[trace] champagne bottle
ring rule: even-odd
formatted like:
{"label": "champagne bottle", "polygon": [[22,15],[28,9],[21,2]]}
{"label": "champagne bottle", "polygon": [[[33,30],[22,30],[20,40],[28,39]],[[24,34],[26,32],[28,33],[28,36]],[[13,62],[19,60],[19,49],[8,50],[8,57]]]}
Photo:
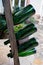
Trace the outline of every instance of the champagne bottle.
{"label": "champagne bottle", "polygon": [[28,49],[23,52],[17,54],[21,57],[23,57],[31,55],[36,53],[36,51],[34,47],[33,49],[29,50]]}
{"label": "champagne bottle", "polygon": [[[28,49],[23,52],[19,53],[18,52],[19,57],[23,57],[31,55],[36,53],[36,51],[34,47],[33,49],[29,50]],[[10,49],[10,52],[7,56],[11,58],[13,58],[13,55]]]}
{"label": "champagne bottle", "polygon": [[18,51],[19,53],[24,51],[28,49],[29,50],[37,46],[38,44],[38,43],[35,38],[31,38],[31,39],[25,42],[18,46]]}
{"label": "champagne bottle", "polygon": [[24,21],[26,20],[34,14],[35,14],[35,10],[32,5],[29,5],[23,8],[23,9],[18,12],[14,14],[13,15],[13,20],[15,25],[19,24]]}
{"label": "champagne bottle", "polygon": [[31,35],[37,31],[37,28],[36,27],[32,25],[30,27],[29,25],[24,28],[18,31],[15,35],[16,35],[16,38],[17,40],[21,39],[26,38],[26,37]]}

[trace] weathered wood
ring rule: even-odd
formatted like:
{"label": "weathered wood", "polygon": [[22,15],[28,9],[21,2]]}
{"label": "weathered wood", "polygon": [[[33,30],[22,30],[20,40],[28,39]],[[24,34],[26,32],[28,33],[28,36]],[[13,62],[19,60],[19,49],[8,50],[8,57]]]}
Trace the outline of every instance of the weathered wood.
{"label": "weathered wood", "polygon": [[5,12],[6,22],[7,20],[7,25],[9,33],[9,35],[11,46],[12,52],[14,56],[14,65],[21,65],[19,63],[18,52],[17,48],[16,39],[14,34],[13,25],[13,20],[11,12],[10,4],[10,0],[2,0],[3,2]]}

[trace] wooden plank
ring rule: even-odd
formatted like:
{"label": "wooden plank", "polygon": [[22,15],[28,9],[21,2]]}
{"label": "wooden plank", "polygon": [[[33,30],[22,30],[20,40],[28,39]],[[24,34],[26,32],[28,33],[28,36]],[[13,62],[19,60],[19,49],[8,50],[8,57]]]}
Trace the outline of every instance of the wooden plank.
{"label": "wooden plank", "polygon": [[13,26],[13,20],[11,12],[10,4],[10,0],[2,0],[3,2],[5,12],[6,22],[7,20],[7,25],[9,33],[9,35],[11,46],[12,52],[14,56],[14,65],[20,65],[18,55],[18,51],[17,47],[16,40],[14,33]]}

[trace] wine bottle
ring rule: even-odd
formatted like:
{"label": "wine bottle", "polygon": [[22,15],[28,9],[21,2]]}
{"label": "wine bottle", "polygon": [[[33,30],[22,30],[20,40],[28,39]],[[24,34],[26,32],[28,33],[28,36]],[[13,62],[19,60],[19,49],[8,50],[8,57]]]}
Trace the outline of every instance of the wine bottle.
{"label": "wine bottle", "polygon": [[15,35],[16,35],[16,39],[18,40],[21,39],[26,38],[26,37],[31,35],[37,31],[37,28],[34,26],[32,25],[28,26],[30,25],[27,26],[24,28],[18,31]]}
{"label": "wine bottle", "polygon": [[32,5],[29,5],[23,8],[23,9],[18,12],[14,14],[13,15],[13,20],[15,25],[20,24],[20,23],[25,21],[26,20],[34,14],[35,14],[35,10]]}
{"label": "wine bottle", "polygon": [[[36,53],[36,51],[34,47],[33,49],[29,50],[28,49],[23,52],[19,53],[18,54],[19,57],[23,57],[31,55]],[[7,56],[11,58],[13,58],[13,55],[10,49],[10,52]]]}
{"label": "wine bottle", "polygon": [[31,39],[23,43],[18,46],[18,51],[19,53],[24,51],[28,49],[29,50],[37,46],[38,44],[38,43],[35,38],[31,38]]}
{"label": "wine bottle", "polygon": [[36,53],[36,51],[34,47],[33,49],[29,50],[28,49],[23,52],[17,54],[21,57],[29,56]]}

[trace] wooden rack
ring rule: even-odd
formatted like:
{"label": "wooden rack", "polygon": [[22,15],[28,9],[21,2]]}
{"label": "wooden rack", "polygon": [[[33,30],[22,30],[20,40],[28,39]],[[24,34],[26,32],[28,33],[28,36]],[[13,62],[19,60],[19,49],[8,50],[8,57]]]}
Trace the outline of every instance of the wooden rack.
{"label": "wooden rack", "polygon": [[4,8],[6,20],[7,21],[7,25],[9,33],[10,42],[12,51],[12,53],[14,57],[13,56],[14,60],[14,65],[20,65],[19,61],[18,52],[16,40],[14,33],[13,26],[13,20],[11,11],[10,4],[10,0],[2,0]]}

